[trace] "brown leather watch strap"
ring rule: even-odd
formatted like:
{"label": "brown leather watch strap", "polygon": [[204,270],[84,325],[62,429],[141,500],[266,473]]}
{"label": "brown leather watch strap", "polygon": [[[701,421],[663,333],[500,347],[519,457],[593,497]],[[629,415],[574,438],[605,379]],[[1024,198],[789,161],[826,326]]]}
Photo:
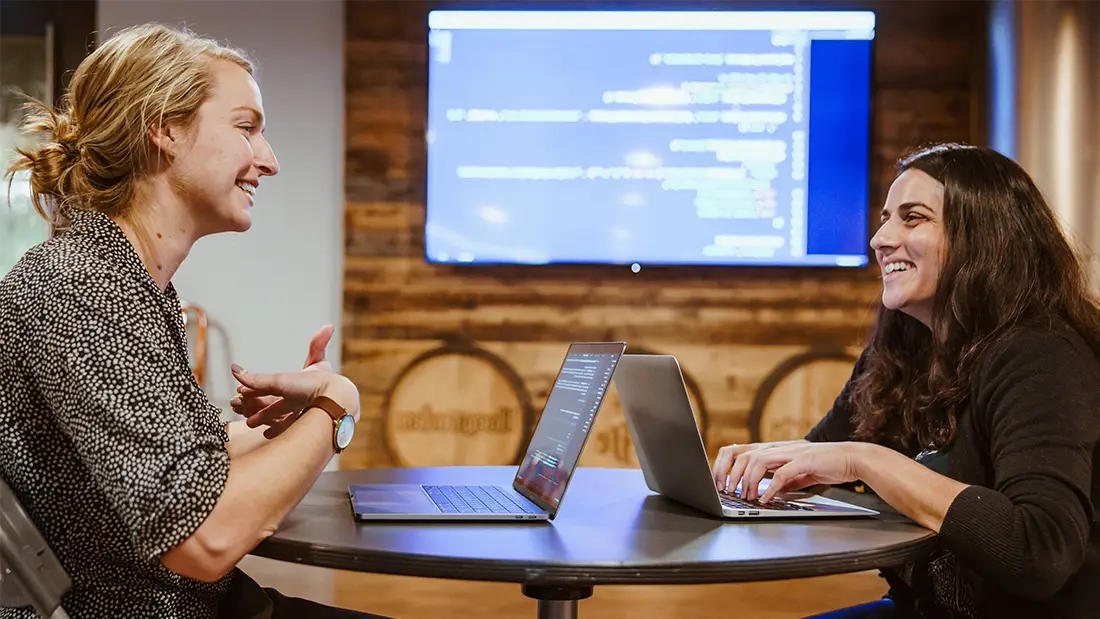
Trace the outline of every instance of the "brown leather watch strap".
{"label": "brown leather watch strap", "polygon": [[328,397],[322,395],[315,398],[304,410],[315,407],[320,408],[329,414],[334,421],[338,421],[348,414],[348,413],[340,404]]}

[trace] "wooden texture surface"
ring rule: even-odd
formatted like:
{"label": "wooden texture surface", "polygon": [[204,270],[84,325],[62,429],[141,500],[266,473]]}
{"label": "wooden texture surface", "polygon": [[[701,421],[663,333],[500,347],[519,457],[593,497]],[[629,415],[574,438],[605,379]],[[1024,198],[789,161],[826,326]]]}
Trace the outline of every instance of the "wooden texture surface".
{"label": "wooden texture surface", "polygon": [[506,463],[518,461],[529,436],[533,412],[522,380],[503,359],[479,347],[450,345],[429,350],[412,360],[393,381],[383,401],[381,415],[384,440],[388,456],[400,466],[431,466],[480,464],[491,460]]}
{"label": "wooden texture surface", "polygon": [[821,419],[821,411],[829,410],[851,374],[858,355],[857,351],[836,349],[832,350],[811,350],[788,358],[771,372],[758,387],[749,416],[749,440],[766,442],[783,440],[805,436]]}
{"label": "wooden texture surface", "polygon": [[[343,370],[361,387],[364,417],[353,444],[340,460],[343,469],[400,465],[385,441],[382,404],[401,370],[420,354],[455,341],[470,343],[503,359],[519,378],[537,416],[570,340],[625,340],[632,347],[676,355],[698,384],[697,398],[707,410],[706,443],[712,453],[722,444],[749,440],[748,418],[761,383],[787,360],[811,350],[857,350],[872,318],[880,287],[876,270],[733,269],[645,268],[637,275],[622,267],[468,267],[427,265],[423,256],[426,78],[425,18],[431,2],[348,2],[346,14],[346,227]],[[829,8],[871,8],[877,12],[872,113],[872,183],[867,221],[870,229],[893,174],[893,162],[902,152],[925,142],[943,140],[983,141],[985,2],[830,2]],[[828,391],[843,383],[844,364],[803,369],[776,388],[776,400],[767,409],[783,413],[767,436],[797,432],[828,407]],[[587,465],[633,466],[631,455],[621,440],[621,418],[612,396],[585,455]],[[456,387],[454,381],[420,380],[422,401],[444,402],[455,411],[487,405],[480,386]],[[485,455],[484,465],[511,462],[509,449],[484,447],[452,456],[470,465],[474,452]]]}

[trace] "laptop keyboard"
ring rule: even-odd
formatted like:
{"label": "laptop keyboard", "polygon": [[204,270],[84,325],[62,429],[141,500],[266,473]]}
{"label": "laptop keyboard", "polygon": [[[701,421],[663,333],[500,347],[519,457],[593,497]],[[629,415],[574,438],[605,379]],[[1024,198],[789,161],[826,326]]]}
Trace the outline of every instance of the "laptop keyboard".
{"label": "laptop keyboard", "polygon": [[724,506],[736,509],[743,509],[781,511],[814,511],[813,507],[789,503],[778,498],[773,498],[767,503],[760,503],[757,501],[748,501],[737,496],[723,492],[719,492],[720,500]]}
{"label": "laptop keyboard", "polygon": [[526,514],[540,514],[544,512],[532,504],[514,500],[498,486],[462,486],[440,485],[426,485],[422,486],[442,513]]}

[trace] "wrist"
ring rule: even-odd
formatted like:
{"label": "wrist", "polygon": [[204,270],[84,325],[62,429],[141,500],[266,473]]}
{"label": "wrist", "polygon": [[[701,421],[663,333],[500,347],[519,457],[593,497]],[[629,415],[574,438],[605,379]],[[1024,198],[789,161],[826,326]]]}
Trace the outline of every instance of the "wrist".
{"label": "wrist", "polygon": [[336,453],[340,453],[348,447],[354,435],[354,429],[356,422],[355,417],[351,414],[337,401],[325,395],[318,395],[307,407],[306,411],[319,410],[327,415],[331,421],[332,445]]}
{"label": "wrist", "polygon": [[316,426],[326,437],[328,443],[332,444],[333,420],[329,412],[321,408],[314,406],[307,406],[301,413],[294,425],[301,425]]}
{"label": "wrist", "polygon": [[876,471],[880,470],[884,465],[882,457],[885,451],[889,453],[889,449],[874,443],[856,441],[851,443],[853,456],[853,472],[856,479],[871,485],[870,477],[874,477]]}
{"label": "wrist", "polygon": [[359,393],[357,388],[352,381],[343,376],[337,375],[325,387],[318,395],[326,396],[337,403],[358,422],[360,415],[360,402]]}

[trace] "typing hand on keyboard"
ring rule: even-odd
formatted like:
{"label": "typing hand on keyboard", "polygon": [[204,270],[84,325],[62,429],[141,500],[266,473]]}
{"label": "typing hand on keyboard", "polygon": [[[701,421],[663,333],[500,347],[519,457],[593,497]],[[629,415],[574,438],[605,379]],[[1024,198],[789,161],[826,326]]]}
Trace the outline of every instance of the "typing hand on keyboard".
{"label": "typing hand on keyboard", "polygon": [[720,498],[723,505],[729,507],[737,509],[756,509],[790,511],[812,511],[812,507],[794,503],[790,503],[779,498],[774,498],[767,503],[761,503],[756,500],[749,500],[743,499],[736,495],[723,492],[719,492]]}
{"label": "typing hand on keyboard", "polygon": [[[729,445],[721,448],[711,468],[716,488],[720,491],[741,486],[746,500],[760,499],[765,505],[778,493],[796,490],[819,484],[833,485],[853,481],[859,477],[856,473],[858,455],[863,453],[856,443],[845,442],[814,443],[803,441],[761,443],[749,445]],[[759,485],[767,472],[774,473],[768,489],[760,490]]]}

